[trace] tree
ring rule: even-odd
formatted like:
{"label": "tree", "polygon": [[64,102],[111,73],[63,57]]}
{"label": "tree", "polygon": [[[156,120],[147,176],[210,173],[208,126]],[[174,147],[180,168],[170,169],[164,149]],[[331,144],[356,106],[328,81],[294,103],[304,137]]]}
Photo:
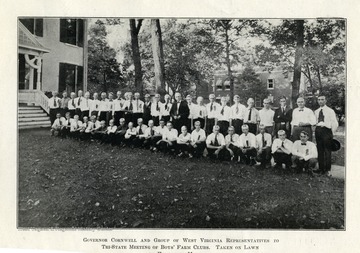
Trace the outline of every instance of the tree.
{"label": "tree", "polygon": [[162,39],[162,35],[161,30],[160,23],[159,19],[152,19],[151,22],[151,33],[152,49],[154,62],[155,82],[156,87],[156,91],[160,93],[165,93],[164,62],[164,57]]}
{"label": "tree", "polygon": [[269,95],[267,90],[257,75],[253,66],[249,64],[246,65],[246,66],[239,77],[239,81],[241,85],[242,89],[242,91],[239,95],[242,101],[246,101],[247,99],[251,97],[255,99],[256,98],[262,100],[267,97]]}
{"label": "tree", "polygon": [[137,20],[137,21],[134,19],[130,19],[129,22],[130,26],[131,42],[132,56],[134,65],[135,73],[135,89],[141,94],[143,93],[142,82],[142,69],[140,52],[138,38],[139,33],[142,23],[142,19]]}
{"label": "tree", "polygon": [[119,89],[120,87],[124,85],[123,78],[122,74],[120,70],[120,65],[116,59],[116,51],[108,45],[106,38],[107,34],[105,25],[103,21],[97,20],[94,25],[91,26],[89,30],[88,53],[88,90],[93,92],[96,91],[103,91],[107,92]]}
{"label": "tree", "polygon": [[292,87],[292,102],[293,106],[295,104],[299,94],[300,84],[301,79],[302,59],[304,43],[304,20],[297,20],[295,21],[296,25],[295,31],[296,41],[296,47],[294,65],[294,69]]}

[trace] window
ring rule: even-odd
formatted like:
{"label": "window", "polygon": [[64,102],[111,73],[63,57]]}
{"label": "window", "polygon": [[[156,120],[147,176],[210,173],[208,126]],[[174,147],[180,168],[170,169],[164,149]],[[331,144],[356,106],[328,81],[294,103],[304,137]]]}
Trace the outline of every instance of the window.
{"label": "window", "polygon": [[219,78],[216,82],[215,86],[216,90],[223,90],[222,80],[220,79]]}
{"label": "window", "polygon": [[68,93],[73,92],[75,92],[81,89],[83,89],[83,68],[84,67],[71,64],[64,63],[60,63],[59,68],[59,88],[58,92],[60,92],[67,91]]}
{"label": "window", "polygon": [[223,83],[223,89],[227,91],[230,91],[230,82],[231,81],[227,80]]}
{"label": "window", "polygon": [[40,37],[43,37],[43,19],[20,19],[20,22],[33,34]]}
{"label": "window", "polygon": [[274,89],[274,79],[267,79],[267,89]]}
{"label": "window", "polygon": [[84,21],[81,19],[60,19],[60,41],[66,43],[74,45],[81,47],[83,46],[84,34]]}

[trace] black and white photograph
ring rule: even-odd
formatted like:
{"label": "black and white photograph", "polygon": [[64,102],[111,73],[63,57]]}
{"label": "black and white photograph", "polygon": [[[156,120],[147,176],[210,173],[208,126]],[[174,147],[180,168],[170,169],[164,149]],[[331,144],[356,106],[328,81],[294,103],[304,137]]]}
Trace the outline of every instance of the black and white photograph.
{"label": "black and white photograph", "polygon": [[17,23],[17,125],[18,158],[17,177],[17,227],[23,229],[74,229],[223,229],[346,230],[345,199],[346,116],[347,70],[347,18],[200,18],[126,17],[18,16]]}

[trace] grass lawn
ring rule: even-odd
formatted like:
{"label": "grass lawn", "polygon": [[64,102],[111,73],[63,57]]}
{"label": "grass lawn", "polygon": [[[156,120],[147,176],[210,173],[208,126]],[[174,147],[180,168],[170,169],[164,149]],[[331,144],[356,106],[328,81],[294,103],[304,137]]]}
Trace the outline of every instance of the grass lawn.
{"label": "grass lawn", "polygon": [[176,158],[146,150],[113,147],[92,142],[83,142],[67,139],[63,140],[49,135],[49,130],[23,130],[19,132],[18,205],[18,227],[49,227],[130,228],[134,227],[147,228],[267,228],[344,229],[344,181],[324,176],[311,177],[305,174],[286,174],[281,171],[256,169],[252,167],[226,162],[212,162],[205,158],[198,160]]}

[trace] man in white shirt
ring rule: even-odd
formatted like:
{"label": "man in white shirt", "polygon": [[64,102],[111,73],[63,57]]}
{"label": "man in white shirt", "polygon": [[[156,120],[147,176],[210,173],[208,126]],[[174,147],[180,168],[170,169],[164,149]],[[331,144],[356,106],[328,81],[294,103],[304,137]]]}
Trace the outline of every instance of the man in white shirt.
{"label": "man in white shirt", "polygon": [[193,125],[194,121],[194,111],[196,106],[197,105],[192,102],[192,97],[191,95],[187,95],[186,98],[187,103],[189,108],[189,114],[186,127],[190,131],[194,129]]}
{"label": "man in white shirt", "polygon": [[221,98],[221,105],[218,112],[217,119],[217,125],[219,125],[220,129],[220,133],[222,133],[224,135],[226,135],[228,128],[230,124],[231,110],[229,106],[227,106],[227,99],[225,96]]}
{"label": "man in white shirt", "polygon": [[68,112],[68,103],[70,99],[68,96],[67,91],[65,91],[62,93],[62,97],[60,103],[60,112],[63,117],[65,116],[66,112]]}
{"label": "man in white shirt", "polygon": [[84,136],[85,134],[85,139],[90,139],[92,135],[93,135],[96,130],[100,128],[100,122],[95,119],[98,118],[94,115],[92,115],[86,129],[85,128]]}
{"label": "man in white shirt", "polygon": [[315,132],[315,136],[317,145],[319,168],[319,172],[323,174],[329,173],[331,169],[331,148],[333,139],[333,135],[336,131],[338,127],[338,122],[334,110],[330,108],[326,105],[326,97],[321,94],[318,97],[318,103],[320,107],[315,111],[316,125]]}
{"label": "man in white shirt", "polygon": [[112,118],[109,122],[109,125],[106,130],[104,135],[103,136],[103,142],[106,143],[111,143],[111,145],[114,145],[115,143],[115,135],[117,128],[118,127],[114,124],[114,120]]}
{"label": "man in white shirt", "polygon": [[225,148],[226,145],[224,136],[220,133],[220,128],[218,125],[214,125],[213,128],[213,132],[209,135],[207,136],[206,143],[207,147],[208,155],[211,159],[216,159],[223,160],[224,156]]}
{"label": "man in white shirt", "polygon": [[96,117],[98,116],[99,104],[100,102],[98,98],[98,93],[95,92],[93,95],[93,99],[90,104],[90,115],[92,116],[96,116]]}
{"label": "man in white shirt", "polygon": [[145,132],[147,128],[147,127],[144,123],[143,125],[143,120],[142,118],[138,118],[137,121],[137,125],[136,130],[137,134],[135,139],[133,141],[135,147],[142,147],[145,139]]}
{"label": "man in white shirt", "polygon": [[70,100],[68,102],[68,110],[70,114],[71,119],[72,118],[74,117],[76,108],[75,99],[76,94],[73,92],[71,92],[70,95]]}
{"label": "man in white shirt", "polygon": [[127,126],[124,118],[120,118],[119,121],[119,123],[117,129],[115,133],[115,143],[119,145],[122,145],[123,143],[124,137],[126,133],[127,129]]}
{"label": "man in white shirt", "polygon": [[158,149],[166,153],[168,152],[173,154],[175,153],[177,137],[178,137],[178,132],[173,126],[172,122],[167,122],[167,130],[164,130],[162,135],[162,139],[157,142]]}
{"label": "man in white shirt", "polygon": [[257,161],[260,162],[260,166],[263,168],[269,168],[271,167],[270,162],[271,158],[271,154],[272,138],[271,134],[266,132],[266,128],[263,124],[259,124],[259,132],[260,132],[256,137],[257,157]]}
{"label": "man in white shirt", "polygon": [[91,102],[90,98],[90,92],[86,91],[85,93],[84,100],[83,98],[80,103],[81,117],[82,121],[84,117],[89,117],[90,114],[89,114],[92,100]]}
{"label": "man in white shirt", "polygon": [[316,146],[313,142],[308,141],[309,137],[307,132],[303,130],[300,134],[300,140],[298,140],[293,143],[292,154],[293,168],[295,168],[298,173],[300,173],[304,170],[311,174],[312,174],[314,168],[315,168],[317,161],[318,154]]}
{"label": "man in white shirt", "polygon": [[108,110],[106,114],[106,122],[108,126],[110,121],[112,119],[113,119],[114,102],[114,96],[113,92],[109,92],[108,97]]}
{"label": "man in white shirt", "polygon": [[187,128],[186,126],[182,126],[181,129],[181,133],[177,138],[177,142],[176,147],[178,154],[179,157],[188,156],[190,155],[191,158],[190,152],[191,144],[191,135],[192,134],[188,133]]}
{"label": "man in white shirt", "polygon": [[107,114],[109,110],[108,103],[108,101],[106,97],[106,93],[104,92],[102,92],[101,95],[101,99],[99,103],[98,114],[98,119],[101,123],[101,121],[105,121],[106,123],[107,118]]}
{"label": "man in white shirt", "polygon": [[244,116],[246,108],[243,104],[240,103],[240,97],[239,95],[235,95],[234,98],[234,105],[231,106],[231,123],[235,130],[235,133],[239,135],[243,132],[241,132],[241,127],[243,124]]}
{"label": "man in white shirt", "polygon": [[293,147],[293,143],[289,140],[286,137],[286,132],[283,130],[279,130],[278,133],[278,138],[273,141],[272,148],[272,153],[275,163],[276,163],[275,168],[281,168],[281,167],[284,163],[287,169],[289,170],[292,163],[291,156],[292,149]]}
{"label": "man in white shirt", "polygon": [[61,113],[57,113],[56,116],[56,118],[53,123],[50,132],[51,130],[51,135],[54,136],[54,135],[57,136],[61,137],[61,131],[62,129],[65,125],[65,118],[63,117],[61,117]]}
{"label": "man in white shirt", "polygon": [[79,97],[75,98],[75,105],[76,109],[75,110],[75,114],[79,115],[79,119],[80,119],[82,114],[81,113],[81,106],[80,106],[83,99],[84,99],[83,95],[83,91],[82,90],[78,90],[78,96]]}
{"label": "man in white shirt", "polygon": [[162,119],[166,122],[170,121],[170,111],[172,106],[171,99],[170,95],[169,94],[165,94],[164,98],[165,102],[164,103],[160,103],[160,119]]}
{"label": "man in white shirt", "polygon": [[134,126],[137,127],[137,125],[138,119],[143,117],[144,107],[144,103],[141,99],[140,101],[140,94],[141,93],[137,92],[135,94],[134,92],[133,109],[133,117],[132,121],[134,122]]}
{"label": "man in white shirt", "polygon": [[259,111],[255,108],[254,107],[255,102],[253,98],[249,98],[247,102],[248,107],[245,109],[244,116],[244,125],[245,123],[247,124],[249,128],[249,132],[255,135],[257,132],[257,127],[260,120],[259,113]]}
{"label": "man in white shirt", "polygon": [[86,140],[88,136],[89,135],[85,134],[86,128],[87,130],[89,123],[90,125],[90,122],[87,116],[84,116],[83,118],[81,127],[79,133],[79,139],[82,140]]}
{"label": "man in white shirt", "polygon": [[120,121],[119,122],[120,118],[123,118],[123,113],[122,108],[125,101],[124,100],[121,96],[122,96],[122,92],[121,91],[117,91],[116,98],[113,103],[113,112],[112,112],[114,120],[114,124],[118,126]]}
{"label": "man in white shirt", "polygon": [[193,122],[199,121],[200,122],[200,126],[202,129],[206,129],[206,125],[205,120],[207,116],[207,112],[206,107],[203,102],[203,97],[199,96],[198,98],[197,96],[197,103],[198,104],[194,105],[193,112]]}
{"label": "man in white shirt", "polygon": [[225,136],[226,150],[227,151],[225,156],[226,156],[225,160],[233,160],[237,161],[238,159],[239,152],[239,148],[237,145],[237,144],[239,141],[239,135],[235,133],[235,128],[232,126],[231,125],[228,129],[228,135]]}
{"label": "man in white shirt", "polygon": [[136,137],[137,133],[136,129],[131,121],[128,124],[128,128],[125,134],[124,139],[124,144],[132,148],[134,147],[133,141]]}
{"label": "man in white shirt", "polygon": [[[160,101],[160,94],[156,94],[155,93],[154,100],[151,105],[151,112],[152,120],[154,121],[154,125],[157,126],[159,125],[160,116],[161,114],[160,112],[162,103]],[[168,118],[170,119],[170,115]],[[169,120],[165,121],[168,122]]]}
{"label": "man in white shirt", "polygon": [[70,138],[70,133],[71,123],[73,119],[72,120],[70,112],[68,112],[65,114],[65,118],[64,127],[60,130],[62,138],[63,137],[67,137],[69,136]]}
{"label": "man in white shirt", "polygon": [[56,118],[56,116],[60,109],[60,98],[58,98],[58,92],[54,91],[52,92],[52,96],[48,101],[49,109],[50,107],[49,113],[51,124],[51,126],[54,122]]}
{"label": "man in white shirt", "polygon": [[105,134],[107,129],[106,125],[106,121],[105,120],[101,120],[103,121],[100,121],[100,127],[99,127],[93,132],[93,136],[95,140],[96,139],[100,141],[101,144],[102,142],[102,141],[104,134]]}
{"label": "man in white shirt", "polygon": [[148,129],[147,127],[144,133],[144,140],[143,145],[145,148],[149,148],[151,152],[155,148],[156,142],[160,140],[161,136],[159,137],[156,136],[156,128],[154,125],[154,124],[153,120],[149,120],[148,123]]}
{"label": "man in white shirt", "polygon": [[261,124],[265,126],[265,132],[271,134],[273,133],[274,118],[274,114],[275,112],[271,109],[270,108],[270,100],[266,98],[266,99],[263,100],[264,109],[263,107],[259,112],[260,124]]}
{"label": "man in white shirt", "polygon": [[256,163],[255,159],[257,154],[256,147],[256,138],[254,134],[250,132],[249,131],[249,127],[247,124],[243,124],[242,127],[242,133],[239,138],[237,145],[240,149],[239,154],[240,161],[241,161],[245,164],[252,166],[252,165],[256,164]]}
{"label": "man in white shirt", "polygon": [[79,132],[81,129],[82,125],[82,121],[79,120],[79,115],[75,114],[70,126],[70,136],[77,139],[78,137],[79,139]]}
{"label": "man in white shirt", "polygon": [[218,114],[220,110],[220,106],[215,100],[215,96],[214,94],[210,94],[209,97],[209,102],[206,106],[207,115],[206,120],[206,133],[209,134],[213,132],[213,126],[217,124],[217,120]]}
{"label": "man in white shirt", "polygon": [[158,149],[157,147],[159,142],[162,138],[163,135],[166,130],[167,132],[167,127],[165,121],[162,119],[160,119],[159,124],[159,126],[155,127],[155,131],[154,142],[155,144],[152,150],[153,151],[158,151]]}
{"label": "man in white shirt", "polygon": [[305,101],[303,97],[298,97],[297,102],[298,107],[294,109],[293,109],[291,125],[292,125],[292,130],[291,128],[292,136],[292,141],[299,140],[300,138],[300,132],[303,131],[307,131],[309,135],[309,140],[312,141],[312,128],[316,123],[315,115],[313,111],[310,109],[305,107]]}
{"label": "man in white shirt", "polygon": [[195,121],[194,125],[195,127],[191,134],[191,153],[190,151],[191,156],[193,156],[197,158],[202,157],[206,146],[205,140],[206,142],[206,134],[204,130],[202,129],[201,128],[201,122],[199,121]]}

